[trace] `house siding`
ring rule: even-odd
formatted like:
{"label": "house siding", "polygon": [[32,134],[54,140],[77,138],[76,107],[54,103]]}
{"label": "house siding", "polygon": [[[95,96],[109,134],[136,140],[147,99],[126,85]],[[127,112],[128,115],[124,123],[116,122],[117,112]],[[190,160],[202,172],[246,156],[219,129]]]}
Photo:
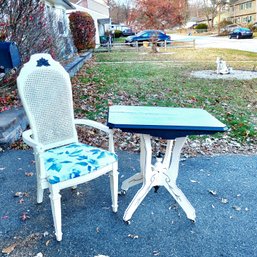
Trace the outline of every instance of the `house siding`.
{"label": "house siding", "polygon": [[102,14],[102,15],[110,17],[109,16],[109,7],[106,5],[100,2],[90,0],[86,1],[88,2],[88,9],[89,9]]}
{"label": "house siding", "polygon": [[49,0],[45,0],[46,8],[47,13],[48,11],[48,15],[54,14],[54,20],[55,20],[53,25],[55,28],[56,33],[58,33],[60,37],[59,36],[59,41],[57,42],[58,46],[57,47],[62,50],[60,50],[59,56],[56,57],[60,60],[72,58],[71,57],[75,54],[76,54],[77,50],[74,45],[73,41],[69,27],[68,16],[67,18],[66,11],[68,9],[74,9],[74,8],[71,3],[70,4],[67,0],[63,1],[57,0],[58,1]]}
{"label": "house siding", "polygon": [[244,23],[242,24],[252,23],[256,21],[257,21],[257,0],[251,0],[253,1],[245,0],[241,0],[236,2],[230,6],[230,20],[231,20],[236,23]]}

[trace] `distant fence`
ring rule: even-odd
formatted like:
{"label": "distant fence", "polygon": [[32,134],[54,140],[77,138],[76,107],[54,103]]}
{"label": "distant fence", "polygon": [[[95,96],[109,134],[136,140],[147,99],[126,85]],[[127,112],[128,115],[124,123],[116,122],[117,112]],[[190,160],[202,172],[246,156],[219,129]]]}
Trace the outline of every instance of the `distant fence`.
{"label": "distant fence", "polygon": [[[150,42],[140,42],[136,41],[134,42],[129,44],[125,43],[114,43],[98,44],[94,50],[94,52],[102,52],[121,51],[131,51],[142,52],[147,51],[152,48],[152,43]],[[158,43],[157,44],[158,50],[161,52],[166,52],[172,50],[170,49],[179,48],[191,48],[195,49],[195,39],[188,39],[184,40],[179,40],[165,41]]]}

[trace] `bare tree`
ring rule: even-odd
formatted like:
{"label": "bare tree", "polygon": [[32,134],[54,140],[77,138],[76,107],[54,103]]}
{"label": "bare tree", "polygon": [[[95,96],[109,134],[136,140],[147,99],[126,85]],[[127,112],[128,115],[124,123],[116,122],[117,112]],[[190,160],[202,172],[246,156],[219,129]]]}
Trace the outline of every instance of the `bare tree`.
{"label": "bare tree", "polygon": [[190,17],[199,17],[197,18],[204,16],[203,9],[203,0],[196,0],[190,3],[189,14]]}
{"label": "bare tree", "polygon": [[59,60],[62,58],[63,52],[68,45],[63,39],[58,30],[55,13],[51,12],[46,12],[46,8],[43,2],[39,0],[0,0],[0,20],[1,30],[5,35],[6,40],[15,42],[18,46],[23,61],[27,61],[30,55],[36,52],[48,52],[55,58]]}
{"label": "bare tree", "polygon": [[221,9],[227,2],[226,0],[203,0],[203,12],[207,20],[208,24],[209,27],[212,28],[214,27],[214,18],[219,14]]}
{"label": "bare tree", "polygon": [[106,0],[106,2],[110,7],[110,16],[115,23],[122,23],[129,24],[129,19],[133,4],[134,4],[134,1],[128,0],[122,0],[124,1],[116,0],[117,1],[111,0]]}

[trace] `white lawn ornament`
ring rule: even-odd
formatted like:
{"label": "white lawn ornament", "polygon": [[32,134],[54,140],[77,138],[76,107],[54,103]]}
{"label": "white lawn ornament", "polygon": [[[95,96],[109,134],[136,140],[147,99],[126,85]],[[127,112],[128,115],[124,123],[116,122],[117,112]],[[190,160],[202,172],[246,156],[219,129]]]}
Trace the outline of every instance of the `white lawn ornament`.
{"label": "white lawn ornament", "polygon": [[216,73],[219,74],[227,74],[231,73],[232,69],[233,68],[229,67],[223,59],[219,57],[218,56],[216,60],[217,68]]}

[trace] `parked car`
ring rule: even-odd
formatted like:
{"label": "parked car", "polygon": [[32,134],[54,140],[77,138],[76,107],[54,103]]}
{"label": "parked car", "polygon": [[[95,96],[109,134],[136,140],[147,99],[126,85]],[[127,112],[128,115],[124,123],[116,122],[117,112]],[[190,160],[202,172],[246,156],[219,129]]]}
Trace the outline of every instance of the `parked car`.
{"label": "parked car", "polygon": [[232,32],[234,30],[238,28],[240,28],[242,27],[237,24],[230,24],[222,28],[221,29],[222,34],[223,33],[227,33],[228,34]]}
{"label": "parked car", "polygon": [[122,36],[128,36],[135,35],[135,33],[136,32],[132,31],[132,29],[126,29],[122,31]]}
{"label": "parked car", "polygon": [[250,29],[246,28],[238,28],[234,30],[230,33],[229,38],[236,38],[238,39],[243,38],[251,38],[253,37],[253,33]]}
{"label": "parked car", "polygon": [[171,40],[170,36],[166,35],[163,31],[157,30],[144,30],[133,36],[130,36],[125,39],[125,43],[130,45],[131,46],[135,46],[137,41],[140,47],[141,46],[142,46],[144,41],[146,41],[151,42],[155,36],[156,37],[157,37],[158,46],[164,44],[164,41],[171,41]]}

